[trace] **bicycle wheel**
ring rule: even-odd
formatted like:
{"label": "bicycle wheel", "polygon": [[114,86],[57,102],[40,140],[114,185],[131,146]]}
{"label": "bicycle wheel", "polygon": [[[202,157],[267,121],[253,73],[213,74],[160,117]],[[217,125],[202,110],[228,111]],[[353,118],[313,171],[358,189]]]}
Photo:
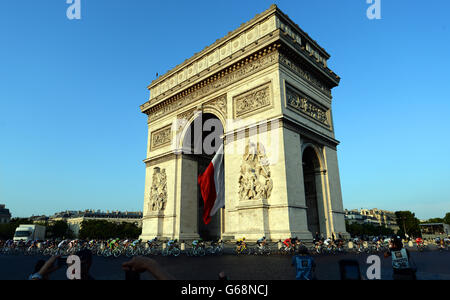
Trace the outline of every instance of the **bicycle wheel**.
{"label": "bicycle wheel", "polygon": [[126,257],[130,257],[134,256],[133,249],[130,249],[130,248],[126,250],[125,253]]}
{"label": "bicycle wheel", "polygon": [[122,255],[122,251],[120,249],[117,249],[113,250],[113,256],[116,258],[120,257]]}
{"label": "bicycle wheel", "polygon": [[215,248],[211,246],[206,249],[206,254],[209,255],[214,255],[215,253]]}
{"label": "bicycle wheel", "polygon": [[197,252],[198,256],[205,256],[206,252],[204,248],[200,247]]}
{"label": "bicycle wheel", "polygon": [[179,248],[175,247],[176,248],[173,248],[171,252],[172,252],[171,254],[176,257],[180,255],[181,254],[181,250]]}

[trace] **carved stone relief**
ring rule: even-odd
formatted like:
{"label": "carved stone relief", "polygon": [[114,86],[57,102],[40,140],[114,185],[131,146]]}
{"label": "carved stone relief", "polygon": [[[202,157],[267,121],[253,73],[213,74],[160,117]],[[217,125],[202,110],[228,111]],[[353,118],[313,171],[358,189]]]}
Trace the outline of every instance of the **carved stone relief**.
{"label": "carved stone relief", "polygon": [[[277,62],[278,62],[279,56],[278,51],[271,50],[274,52],[264,52],[261,54],[257,53],[247,62],[235,65],[224,71],[222,75],[217,78],[212,82],[205,85],[201,84],[200,88],[186,95],[176,99],[174,99],[150,109],[147,113],[149,122],[153,121],[163,116],[167,115],[188,105],[195,102],[200,99],[241,79],[257,72]],[[141,106],[141,110],[145,110],[150,105],[150,101]]]}
{"label": "carved stone relief", "polygon": [[153,150],[160,147],[167,145],[171,143],[171,126],[169,126],[151,133],[151,149]]}
{"label": "carved stone relief", "polygon": [[250,143],[246,148],[241,167],[239,181],[239,195],[241,201],[261,200],[266,200],[270,197],[273,187],[273,182],[270,171],[269,164],[263,145],[260,143]]}
{"label": "carved stone relief", "polygon": [[224,119],[226,119],[227,115],[227,95],[225,94],[203,104],[203,109],[208,108],[212,108],[216,109],[220,111]]}
{"label": "carved stone relief", "polygon": [[160,169],[159,167],[155,167],[154,172],[152,177],[152,181],[149,198],[149,204],[148,211],[154,212],[157,211],[163,211],[165,208],[167,200],[167,178],[165,169]]}
{"label": "carved stone relief", "polygon": [[249,91],[233,98],[234,116],[235,118],[240,117],[246,115],[255,113],[263,109],[270,107],[272,103],[271,88],[271,84],[269,83]]}
{"label": "carved stone relief", "polygon": [[198,110],[197,107],[196,107],[189,109],[189,110],[182,113],[177,116],[177,124],[176,129],[178,134],[185,126],[186,126],[188,122],[194,115]]}

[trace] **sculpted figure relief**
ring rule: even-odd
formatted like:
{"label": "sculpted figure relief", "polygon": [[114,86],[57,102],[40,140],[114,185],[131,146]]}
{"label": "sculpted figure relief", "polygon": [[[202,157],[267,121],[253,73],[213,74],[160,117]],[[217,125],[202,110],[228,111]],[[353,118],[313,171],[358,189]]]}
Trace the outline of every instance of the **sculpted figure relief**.
{"label": "sculpted figure relief", "polygon": [[239,180],[239,195],[241,201],[256,200],[266,200],[270,197],[273,186],[268,160],[263,145],[259,143],[250,143],[246,147],[241,168]]}
{"label": "sculpted figure relief", "polygon": [[162,169],[155,167],[152,179],[152,184],[150,194],[149,211],[160,211],[164,210],[167,200],[167,178],[166,174],[165,169],[160,170]]}

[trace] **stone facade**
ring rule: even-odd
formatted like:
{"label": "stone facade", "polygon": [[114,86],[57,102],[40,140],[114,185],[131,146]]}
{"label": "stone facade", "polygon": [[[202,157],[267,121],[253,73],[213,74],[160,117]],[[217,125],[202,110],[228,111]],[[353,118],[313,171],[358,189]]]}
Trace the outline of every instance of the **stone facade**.
{"label": "stone facade", "polygon": [[396,216],[394,212],[373,208],[375,209],[366,209],[356,210],[358,209],[350,210],[345,210],[345,219],[350,225],[355,223],[360,224],[368,224],[376,226],[380,226],[385,227],[391,229],[396,232],[400,229],[397,224],[397,220]]}
{"label": "stone facade", "polygon": [[4,204],[0,204],[0,224],[5,224],[10,222],[11,216],[9,209],[6,209],[6,206]]}
{"label": "stone facade", "polygon": [[[144,209],[142,240],[155,238],[189,240],[207,234],[225,239],[237,239],[243,237],[253,241],[264,235],[273,240],[296,236],[305,240],[311,239],[316,229],[330,237],[332,232],[346,234],[337,157],[337,146],[339,142],[335,139],[331,105],[332,101],[331,90],[339,84],[339,77],[326,66],[329,54],[274,5],[269,9],[159,78],[149,86],[150,99],[139,108],[148,116],[148,139]],[[201,199],[198,191],[197,178],[211,158],[198,155],[187,155],[185,144],[190,129],[198,118],[206,115],[216,117],[223,126],[225,181],[225,208],[218,213],[207,228],[201,223]],[[160,177],[164,169],[164,184]]]}

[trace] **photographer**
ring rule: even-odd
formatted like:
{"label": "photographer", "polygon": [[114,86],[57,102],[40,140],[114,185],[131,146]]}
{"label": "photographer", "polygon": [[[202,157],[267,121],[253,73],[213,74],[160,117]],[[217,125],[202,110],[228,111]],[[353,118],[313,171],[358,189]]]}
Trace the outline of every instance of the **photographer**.
{"label": "photographer", "polygon": [[411,263],[411,259],[409,251],[403,247],[403,243],[400,237],[394,237],[390,242],[390,251],[385,253],[385,258],[392,256],[393,280],[416,280],[416,268],[412,268]]}
{"label": "photographer", "polygon": [[138,278],[138,274],[146,271],[153,275],[155,279],[160,280],[174,280],[174,278],[164,270],[161,267],[155,260],[146,257],[138,256],[127,262],[123,263],[122,267],[124,271],[129,272],[135,273],[136,280]]}
{"label": "photographer", "polygon": [[60,268],[61,266],[57,264],[55,264],[59,258],[59,256],[53,256],[46,262],[42,260],[38,261],[36,265],[33,274],[29,275],[29,280],[49,280],[50,278],[49,279],[50,274],[54,272]]}

